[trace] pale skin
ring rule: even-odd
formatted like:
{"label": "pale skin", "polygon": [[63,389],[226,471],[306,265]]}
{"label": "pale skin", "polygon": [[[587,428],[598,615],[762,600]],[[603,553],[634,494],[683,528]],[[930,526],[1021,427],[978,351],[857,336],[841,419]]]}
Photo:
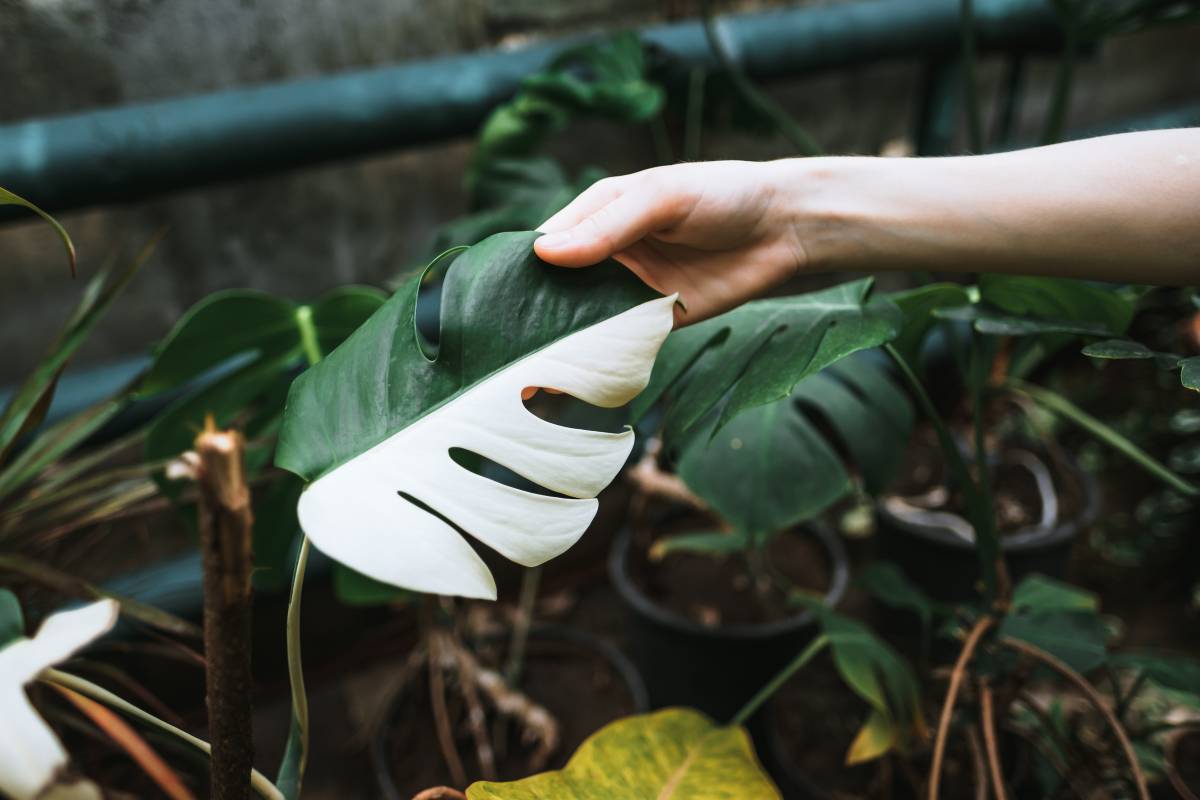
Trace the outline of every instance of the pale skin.
{"label": "pale skin", "polygon": [[938,158],[827,157],[760,162],[723,161],[665,166],[599,181],[544,223],[533,248],[544,261],[566,267],[583,267],[613,256],[659,292],[679,293],[683,306],[676,309],[677,326],[703,320],[760,296],[795,274],[807,272],[915,270],[1028,274],[1144,284],[1189,285],[1200,284],[1200,128],[1115,135],[1001,154]]}

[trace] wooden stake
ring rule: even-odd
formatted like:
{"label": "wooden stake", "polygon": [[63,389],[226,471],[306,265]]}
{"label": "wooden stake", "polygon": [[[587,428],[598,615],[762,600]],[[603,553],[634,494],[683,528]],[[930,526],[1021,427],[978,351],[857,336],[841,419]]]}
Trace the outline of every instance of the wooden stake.
{"label": "wooden stake", "polygon": [[244,474],[244,441],[239,432],[216,430],[211,417],[195,441],[195,475],[199,489],[199,525],[204,575],[204,634],[207,665],[206,685],[212,753],[211,764],[211,796],[217,800],[244,800],[250,796],[250,778],[253,759],[252,725],[251,624],[252,516],[249,491]]}

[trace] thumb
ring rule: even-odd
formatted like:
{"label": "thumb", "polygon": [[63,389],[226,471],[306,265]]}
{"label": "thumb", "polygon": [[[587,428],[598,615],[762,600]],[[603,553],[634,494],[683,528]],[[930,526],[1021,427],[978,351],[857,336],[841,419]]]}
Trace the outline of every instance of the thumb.
{"label": "thumb", "polygon": [[544,235],[534,242],[535,253],[545,261],[561,266],[576,267],[591,265],[619,253],[655,230],[666,226],[670,221],[663,212],[662,205],[654,202],[653,196],[646,194],[623,194],[567,229]]}

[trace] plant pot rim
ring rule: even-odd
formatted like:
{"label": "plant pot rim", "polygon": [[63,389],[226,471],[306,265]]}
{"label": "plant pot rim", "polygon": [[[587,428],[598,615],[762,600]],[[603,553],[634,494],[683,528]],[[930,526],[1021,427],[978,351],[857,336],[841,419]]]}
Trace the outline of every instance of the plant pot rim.
{"label": "plant pot rim", "polygon": [[[705,626],[672,611],[657,603],[641,591],[630,575],[628,567],[628,556],[631,550],[633,531],[632,526],[624,525],[615,537],[609,560],[610,578],[619,595],[640,615],[663,627],[678,630],[696,637],[717,640],[746,640],[761,639],[798,632],[815,624],[816,618],[813,610],[805,610],[783,620],[761,623],[723,625],[715,627]],[[842,600],[849,583],[849,562],[844,546],[835,532],[828,526],[810,521],[794,527],[816,538],[828,555],[830,567],[830,585],[823,599],[828,606],[834,607]]]}
{"label": "plant pot rim", "polygon": [[[1001,537],[1001,550],[1007,553],[1019,553],[1052,548],[1077,536],[1079,532],[1092,525],[1100,513],[1102,501],[1097,483],[1093,475],[1080,467],[1074,458],[1068,455],[1064,460],[1071,477],[1081,489],[1082,508],[1078,514],[1046,531],[1028,530]],[[889,511],[882,496],[877,498],[874,504],[876,512],[889,526],[934,544],[961,551],[973,551],[975,542],[965,540],[946,527],[937,525],[926,525],[901,518]]]}
{"label": "plant pot rim", "polygon": [[[643,714],[650,710],[649,694],[644,680],[632,660],[610,641],[604,637],[563,624],[551,623],[535,623],[530,627],[529,634],[530,640],[537,638],[570,642],[597,655],[610,665],[630,692],[634,714]],[[397,787],[391,771],[392,763],[384,749],[387,733],[391,728],[394,707],[399,703],[403,695],[403,689],[392,698],[383,716],[383,722],[373,734],[369,748],[369,756],[376,783],[384,800],[406,800]],[[494,634],[484,639],[500,638]]]}

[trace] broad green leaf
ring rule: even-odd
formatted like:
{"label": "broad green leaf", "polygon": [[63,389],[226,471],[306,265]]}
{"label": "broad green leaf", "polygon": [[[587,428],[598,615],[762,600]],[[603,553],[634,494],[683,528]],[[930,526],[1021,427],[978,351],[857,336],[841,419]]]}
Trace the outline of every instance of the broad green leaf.
{"label": "broad green leaf", "polygon": [[0,205],[15,205],[23,207],[38,215],[52,227],[58,235],[66,250],[72,276],[76,274],[77,257],[74,244],[63,226],[53,217],[31,202],[3,188],[0,188]]}
{"label": "broad green leaf", "polygon": [[936,283],[901,292],[892,293],[886,296],[899,307],[903,315],[903,326],[892,344],[909,363],[916,364],[924,338],[936,322],[933,313],[936,309],[962,306],[970,303],[970,297],[965,289],[957,284]]}
{"label": "broad green leaf", "polygon": [[1110,336],[1113,330],[1100,323],[1012,316],[995,312],[978,306],[958,307],[934,309],[933,315],[940,319],[970,323],[974,329],[980,333],[995,336],[1041,336],[1059,334],[1066,334],[1082,336]]}
{"label": "broad green leaf", "polygon": [[[308,306],[252,290],[232,290],[214,293],[191,308],[157,347],[152,366],[138,388],[142,395],[154,394],[199,381],[199,388],[184,393],[156,418],[148,432],[145,453],[150,460],[169,458],[189,448],[207,415],[212,414],[218,426],[230,424],[247,409],[256,408],[257,426],[247,425],[247,435],[256,436],[278,423],[291,371],[309,359],[315,360],[333,349],[384,303],[384,294],[369,287],[349,286],[331,291]],[[206,383],[202,380],[216,371],[217,375]]]}
{"label": "broad green leaf", "polygon": [[1200,661],[1184,656],[1144,652],[1114,653],[1110,658],[1110,662],[1113,666],[1135,669],[1144,673],[1148,679],[1164,689],[1191,694],[1200,697]]}
{"label": "broad green leaf", "polygon": [[[552,387],[598,407],[615,407],[626,403],[644,387],[654,356],[671,327],[673,298],[658,298],[626,269],[611,261],[587,269],[566,270],[542,263],[531,251],[536,232],[495,235],[457,256],[444,276],[438,356],[427,356],[414,322],[420,275],[404,286],[340,347],[293,382],[281,430],[275,463],[311,482],[299,501],[302,530],[329,556],[377,580],[411,590],[494,598],[495,588],[490,572],[455,526],[522,566],[535,566],[564,551],[581,535],[598,508],[594,497],[619,471],[632,447],[632,431],[610,434],[551,425],[526,411],[519,398],[524,387]],[[459,448],[480,455],[561,496],[553,497],[503,486],[458,465],[448,451]]]}
{"label": "broad green leaf", "polygon": [[25,628],[24,620],[20,604],[15,594],[7,589],[0,588],[0,648],[24,636]]}
{"label": "broad green leaf", "polygon": [[4,461],[18,438],[38,425],[48,408],[59,377],[69,360],[87,338],[116,298],[153,251],[156,241],[146,246],[128,265],[110,280],[107,272],[101,272],[85,286],[82,298],[46,355],[10,400],[0,417],[0,464]]}
{"label": "broad green leaf", "polygon": [[1099,600],[1094,593],[1042,575],[1034,574],[1023,579],[1014,589],[1011,608],[1018,611],[1026,610],[1036,612],[1056,610],[1067,611],[1076,610],[1093,612],[1099,610]]}
{"label": "broad green leaf", "polygon": [[1155,357],[1155,352],[1140,343],[1128,340],[1116,339],[1111,339],[1102,341],[1090,343],[1081,350],[1084,355],[1095,358],[1108,359],[1149,359]]}
{"label": "broad green leaf", "polygon": [[1102,665],[1106,661],[1109,630],[1103,619],[1094,610],[1060,609],[1037,611],[1027,608],[1014,610],[1005,616],[998,630],[998,636],[1023,640],[1056,657],[1079,673],[1084,674]]}
{"label": "broad green leaf", "polygon": [[1133,319],[1137,296],[1116,285],[1099,284],[1071,279],[991,274],[982,274],[978,282],[981,303],[1017,317],[1027,317],[1065,322],[1088,323],[1113,334],[1123,334]]}
{"label": "broad green leaf", "polygon": [[674,708],[612,722],[585,741],[562,770],[548,772],[510,783],[476,782],[467,789],[468,800],[613,800],[617,798],[658,798],[662,800],[772,800],[781,796],[755,758],[750,738],[742,728],[720,727],[698,712],[688,709]]}
{"label": "broad green leaf", "polygon": [[[850,466],[858,468],[868,492],[880,492],[901,461],[912,431],[913,411],[907,397],[883,370],[880,361],[864,358],[849,358],[799,382],[789,398],[745,409],[710,437],[705,426],[684,444],[677,473],[690,489],[738,529],[758,537],[780,531],[820,513],[849,492],[852,485],[840,452],[849,453]],[[824,428],[830,429],[836,441],[831,442]]]}
{"label": "broad green leaf", "polygon": [[676,331],[662,348],[648,387],[633,406],[635,419],[645,413],[654,403],[666,396],[666,439],[670,443],[690,431],[719,404],[720,410],[713,434],[744,410],[787,398],[801,380],[853,353],[887,342],[896,335],[900,322],[900,312],[891,301],[866,299],[872,282],[867,278],[809,294],[751,302],[720,316]]}
{"label": "broad green leaf", "polygon": [[1196,391],[1200,391],[1200,357],[1191,357],[1183,360],[1180,364],[1181,370],[1181,382],[1184,387]]}

